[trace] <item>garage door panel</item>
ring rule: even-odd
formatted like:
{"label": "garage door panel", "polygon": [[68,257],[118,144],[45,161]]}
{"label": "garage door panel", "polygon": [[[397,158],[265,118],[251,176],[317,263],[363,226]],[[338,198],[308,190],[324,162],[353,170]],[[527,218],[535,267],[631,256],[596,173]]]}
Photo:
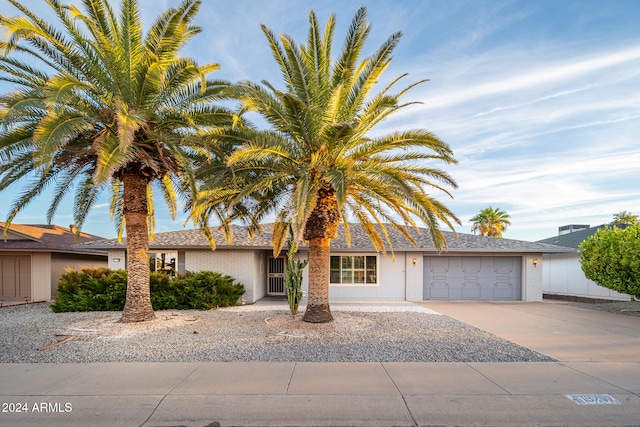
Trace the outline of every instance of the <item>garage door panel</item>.
{"label": "garage door panel", "polygon": [[465,274],[476,274],[480,272],[482,268],[482,258],[475,258],[467,257],[462,259],[462,267]]}
{"label": "garage door panel", "polygon": [[438,275],[446,274],[449,270],[449,259],[447,258],[435,258],[437,259],[432,259],[430,266],[432,273]]}
{"label": "garage door panel", "polygon": [[461,299],[490,300],[521,300],[521,257],[425,257],[424,272],[423,294],[425,299],[448,299],[452,300]]}
{"label": "garage door panel", "polygon": [[466,283],[462,286],[461,293],[461,299],[481,299],[481,287],[479,283]]}
{"label": "garage door panel", "polygon": [[497,283],[494,288],[493,299],[500,300],[513,300],[516,293],[514,287],[511,283]]}
{"label": "garage door panel", "polygon": [[429,299],[451,299],[449,288],[446,284],[438,284],[436,283],[429,288]]}

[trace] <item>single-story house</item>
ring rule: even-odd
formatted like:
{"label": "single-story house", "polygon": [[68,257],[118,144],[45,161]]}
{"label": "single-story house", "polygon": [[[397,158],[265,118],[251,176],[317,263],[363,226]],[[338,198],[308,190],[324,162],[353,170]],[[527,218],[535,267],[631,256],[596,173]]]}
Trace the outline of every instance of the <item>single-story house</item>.
{"label": "single-story house", "polygon": [[578,248],[581,243],[607,225],[592,227],[582,224],[578,225],[572,224],[559,227],[558,235],[538,241],[540,243],[560,245],[574,249],[569,252],[546,253],[543,258],[545,266],[543,277],[543,293],[550,295],[597,299],[620,300],[628,301],[631,297],[598,285],[585,277],[581,267]]}
{"label": "single-story house", "polygon": [[[334,300],[368,300],[373,299],[417,301],[431,299],[461,300],[465,299],[538,301],[542,299],[543,254],[560,253],[573,250],[555,245],[465,234],[445,233],[448,249],[440,253],[435,249],[427,230],[411,231],[418,247],[413,245],[399,232],[389,228],[389,236],[393,244],[394,253],[381,254],[375,251],[365,232],[359,225],[350,224],[351,244],[347,245],[343,225],[339,227],[338,237],[332,241],[330,272],[330,298]],[[233,226],[233,243],[227,243],[220,230],[212,228],[218,248],[213,252],[204,236],[196,229],[158,233],[150,243],[152,269],[170,272],[211,270],[232,276],[246,287],[244,300],[250,304],[268,295],[285,295],[284,282],[285,255],[274,259],[271,244],[271,227],[265,224],[263,234],[250,238],[245,227]],[[83,244],[82,247],[108,251],[109,268],[126,269],[126,245],[114,239]],[[307,255],[307,248],[302,244],[298,255],[304,259]],[[306,272],[303,288],[307,289]]]}
{"label": "single-story house", "polygon": [[[4,303],[49,300],[55,297],[58,280],[67,268],[78,270],[84,267],[108,266],[106,251],[82,247],[73,247],[78,243],[100,240],[104,238],[83,233],[76,239],[74,226],[66,228],[55,225],[29,225],[11,224],[6,239],[0,239],[0,300]],[[3,234],[7,224],[0,222],[0,230]]]}

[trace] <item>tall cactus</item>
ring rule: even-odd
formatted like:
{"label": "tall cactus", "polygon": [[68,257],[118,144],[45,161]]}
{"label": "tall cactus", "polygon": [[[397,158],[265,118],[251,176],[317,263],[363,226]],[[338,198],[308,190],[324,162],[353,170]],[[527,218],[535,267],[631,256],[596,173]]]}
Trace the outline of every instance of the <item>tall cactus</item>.
{"label": "tall cactus", "polygon": [[298,307],[303,295],[302,291],[303,271],[308,263],[308,260],[299,261],[295,258],[298,248],[298,243],[294,235],[292,226],[290,224],[289,229],[289,237],[287,256],[287,263],[285,269],[285,285],[289,307],[292,315],[296,315],[298,311]]}

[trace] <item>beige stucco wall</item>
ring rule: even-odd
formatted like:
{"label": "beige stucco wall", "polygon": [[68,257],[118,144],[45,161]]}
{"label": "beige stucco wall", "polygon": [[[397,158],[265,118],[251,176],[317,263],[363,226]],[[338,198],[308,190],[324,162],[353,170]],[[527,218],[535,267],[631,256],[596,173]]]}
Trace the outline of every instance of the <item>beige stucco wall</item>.
{"label": "beige stucco wall", "polygon": [[61,276],[65,273],[67,269],[78,271],[84,268],[108,267],[107,256],[105,255],[96,255],[70,254],[54,253],[51,257],[51,297],[54,298],[57,290],[57,284]]}
{"label": "beige stucco wall", "polygon": [[31,273],[32,287],[31,300],[34,301],[51,300],[51,253],[43,253],[35,252],[31,254]]}
{"label": "beige stucco wall", "polygon": [[[106,257],[101,257],[67,254],[52,254],[49,252],[16,252],[15,256],[26,256],[30,257],[30,271],[31,277],[30,294],[29,301],[47,301],[52,299],[55,295],[58,281],[61,274],[63,274],[66,268],[79,269],[85,266],[107,266]],[[13,253],[3,253],[4,256],[11,256]]]}

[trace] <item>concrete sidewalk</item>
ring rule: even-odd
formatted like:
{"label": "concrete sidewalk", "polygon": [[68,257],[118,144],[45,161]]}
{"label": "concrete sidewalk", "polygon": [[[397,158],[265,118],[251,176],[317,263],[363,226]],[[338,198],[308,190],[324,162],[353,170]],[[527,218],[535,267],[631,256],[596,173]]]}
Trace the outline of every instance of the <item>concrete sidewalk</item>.
{"label": "concrete sidewalk", "polygon": [[0,364],[0,426],[6,426],[231,426],[265,425],[390,426],[635,426],[640,425],[640,318],[591,311],[554,303],[479,303],[424,303],[428,308],[454,317],[556,358],[559,362],[543,363],[123,363],[89,364]]}

